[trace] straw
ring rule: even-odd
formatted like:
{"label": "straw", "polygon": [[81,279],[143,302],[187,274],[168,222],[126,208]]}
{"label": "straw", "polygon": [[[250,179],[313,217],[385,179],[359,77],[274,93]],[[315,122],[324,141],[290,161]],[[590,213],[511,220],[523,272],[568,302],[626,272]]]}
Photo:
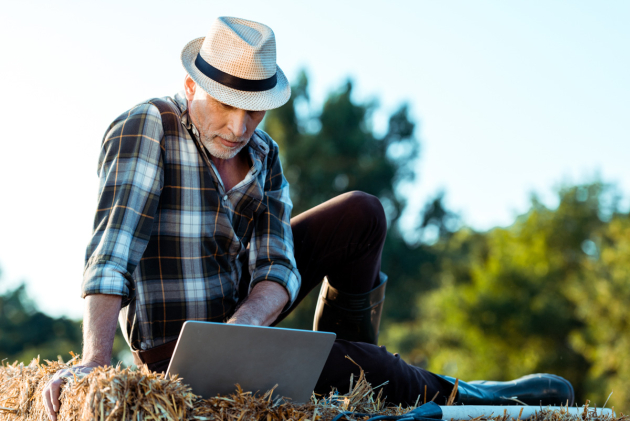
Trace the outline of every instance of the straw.
{"label": "straw", "polygon": [[[123,420],[128,421],[151,420],[161,421],[190,420],[245,421],[328,421],[346,411],[385,415],[402,415],[416,408],[398,406],[386,407],[381,385],[374,387],[368,382],[362,369],[357,379],[353,378],[351,390],[346,395],[340,395],[333,390],[328,396],[313,396],[311,402],[299,405],[274,394],[274,389],[263,393],[253,393],[238,386],[233,394],[202,399],[192,393],[190,388],[175,376],[170,377],[150,371],[145,367],[136,370],[119,367],[98,367],[88,374],[75,376],[64,385],[60,396],[61,406],[57,421],[106,421]],[[61,360],[40,362],[39,357],[27,365],[21,363],[3,364],[0,368],[0,420],[48,421],[48,417],[41,396],[42,390],[58,370],[69,369],[79,364],[79,358],[75,354],[67,363]],[[595,415],[593,410],[577,416],[572,416],[565,411],[553,411],[542,409],[532,421],[630,421],[630,416]],[[505,414],[476,418],[470,421],[517,421]],[[453,403],[454,393],[448,403]]]}

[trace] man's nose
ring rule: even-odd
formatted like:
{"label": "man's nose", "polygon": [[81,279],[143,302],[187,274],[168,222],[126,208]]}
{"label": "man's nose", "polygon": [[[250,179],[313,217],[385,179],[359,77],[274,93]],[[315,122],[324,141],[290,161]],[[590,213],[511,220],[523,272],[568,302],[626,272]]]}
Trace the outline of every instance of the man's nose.
{"label": "man's nose", "polygon": [[231,113],[229,121],[228,128],[235,136],[240,137],[244,136],[247,131],[247,120],[248,116],[245,110],[236,109]]}

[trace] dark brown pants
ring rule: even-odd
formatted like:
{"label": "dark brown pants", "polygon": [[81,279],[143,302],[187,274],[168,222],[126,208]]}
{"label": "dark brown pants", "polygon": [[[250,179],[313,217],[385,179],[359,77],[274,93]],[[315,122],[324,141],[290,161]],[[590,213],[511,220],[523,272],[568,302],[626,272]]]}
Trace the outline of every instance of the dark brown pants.
{"label": "dark brown pants", "polygon": [[[360,293],[370,291],[377,282],[381,264],[381,254],[386,235],[387,225],[383,209],[377,198],[360,192],[351,192],[339,196],[293,218],[291,222],[294,239],[296,263],[302,278],[301,288],[297,298],[289,311],[280,316],[276,324],[289,314],[313,288],[318,287],[325,275],[333,287],[348,293]],[[441,397],[449,396],[451,388],[448,383],[432,373],[406,363],[396,354],[389,353],[385,347],[365,343],[336,340],[315,388],[315,393],[328,394],[333,386],[341,393],[348,392],[351,373],[358,377],[359,368],[346,358],[346,354],[364,369],[367,380],[374,386],[389,382],[383,389],[388,402],[394,404],[413,405],[420,394],[424,395],[426,386],[427,401],[438,392]],[[153,371],[166,371],[169,359],[148,364]],[[248,287],[247,282],[241,282],[240,296],[245,296]],[[249,279],[248,273],[243,279]]]}

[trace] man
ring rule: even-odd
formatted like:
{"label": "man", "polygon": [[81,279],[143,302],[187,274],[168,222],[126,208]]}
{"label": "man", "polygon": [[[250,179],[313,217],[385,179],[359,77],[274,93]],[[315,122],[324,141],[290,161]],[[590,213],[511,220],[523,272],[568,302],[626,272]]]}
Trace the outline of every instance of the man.
{"label": "man", "polygon": [[[290,98],[290,85],[275,61],[275,37],[270,28],[259,23],[227,17],[217,19],[206,37],[191,41],[182,51],[182,62],[187,72],[183,92],[172,98],[153,99],[140,104],[116,118],[105,135],[99,162],[100,192],[93,238],[89,245],[82,289],[85,301],[83,361],[75,370],[87,373],[94,367],[109,364],[118,315],[122,330],[138,364],[146,364],[154,371],[166,370],[183,323],[188,319],[268,326],[279,322],[325,277],[314,327],[336,332],[338,336],[315,390],[325,394],[333,387],[347,392],[350,375],[359,369],[344,356],[348,355],[366,370],[368,380],[375,385],[390,381],[383,389],[390,403],[414,404],[419,394],[449,396],[455,379],[439,376],[409,365],[376,343],[386,278],[380,271],[380,257],[386,233],[385,215],[377,198],[356,191],[333,199],[292,219],[288,185],[282,173],[277,143],[257,128],[267,110],[281,106]],[[566,380],[547,374],[514,382],[485,385],[460,383],[457,400],[462,403],[506,402],[500,396],[515,396],[536,404],[573,402],[573,389]],[[51,419],[56,419],[60,384],[67,372],[59,372],[43,392]]]}

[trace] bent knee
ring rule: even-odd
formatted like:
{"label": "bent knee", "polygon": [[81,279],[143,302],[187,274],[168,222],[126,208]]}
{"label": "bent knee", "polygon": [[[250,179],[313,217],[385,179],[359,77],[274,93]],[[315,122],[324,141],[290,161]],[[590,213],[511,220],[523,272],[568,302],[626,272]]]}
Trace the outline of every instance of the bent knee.
{"label": "bent knee", "polygon": [[364,213],[385,217],[383,206],[378,198],[362,191],[352,191],[341,195],[343,198],[353,210],[360,210]]}
{"label": "bent knee", "polygon": [[376,230],[386,234],[387,222],[383,206],[378,198],[370,194],[360,191],[352,191],[342,195],[343,200],[347,203],[347,211],[351,213],[353,217],[363,222],[368,223],[376,228]]}

